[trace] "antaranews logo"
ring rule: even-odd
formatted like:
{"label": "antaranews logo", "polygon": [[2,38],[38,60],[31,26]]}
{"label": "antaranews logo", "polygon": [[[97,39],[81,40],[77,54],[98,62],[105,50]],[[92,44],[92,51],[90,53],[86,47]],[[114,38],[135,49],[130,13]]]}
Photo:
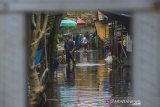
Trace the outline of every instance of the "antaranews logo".
{"label": "antaranews logo", "polygon": [[119,99],[117,98],[115,99],[111,98],[106,100],[106,104],[110,104],[108,105],[115,104],[121,104],[119,103],[123,104],[127,104],[136,105],[141,105],[141,101],[140,100],[136,100],[123,98],[124,99],[120,98]]}

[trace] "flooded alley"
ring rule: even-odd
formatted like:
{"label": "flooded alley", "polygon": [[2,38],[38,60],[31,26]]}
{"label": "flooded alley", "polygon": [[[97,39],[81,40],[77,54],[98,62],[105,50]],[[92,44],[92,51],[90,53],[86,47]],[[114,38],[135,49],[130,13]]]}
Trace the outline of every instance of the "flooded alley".
{"label": "flooded alley", "polygon": [[125,70],[121,66],[113,67],[116,69],[112,69],[112,66],[106,65],[103,56],[100,55],[98,51],[92,50],[88,50],[87,53],[81,52],[77,52],[76,55],[77,63],[75,66],[71,65],[70,66],[66,65],[61,65],[55,73],[54,83],[52,88],[51,90],[51,94],[48,99],[48,107],[130,107],[129,105],[125,104],[110,104],[110,99],[118,97],[131,97],[131,87],[130,83],[129,72]]}
{"label": "flooded alley", "polygon": [[160,0],[1,0],[0,3],[0,30],[1,34],[0,39],[0,107],[160,107],[160,62]]}

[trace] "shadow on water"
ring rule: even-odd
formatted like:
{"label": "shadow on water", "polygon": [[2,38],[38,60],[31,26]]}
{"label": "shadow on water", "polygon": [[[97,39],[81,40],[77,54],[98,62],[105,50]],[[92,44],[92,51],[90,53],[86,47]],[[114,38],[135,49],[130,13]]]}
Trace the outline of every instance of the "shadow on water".
{"label": "shadow on water", "polygon": [[113,92],[112,92],[114,97],[124,97],[128,96],[129,93],[128,92],[129,90],[128,89],[131,82],[130,83],[129,72],[125,70],[128,70],[122,67],[124,66],[119,65],[118,67],[115,63],[115,66],[113,63],[113,69],[111,73],[110,74],[111,80],[110,78],[111,82],[111,87]]}
{"label": "shadow on water", "polygon": [[[118,65],[115,63],[113,64],[112,65],[112,72],[110,72],[110,88],[112,95],[112,97],[110,98],[117,100],[128,100],[129,102],[129,99],[133,97],[132,93],[131,82],[130,74],[131,70],[130,68],[126,68],[122,66],[124,65]],[[132,107],[131,103],[118,103],[117,104],[113,104],[109,107]]]}
{"label": "shadow on water", "polygon": [[115,64],[111,66],[106,65],[103,59],[98,56],[100,56],[97,51],[92,51],[92,50],[87,52],[87,54],[81,53],[82,52],[77,52],[76,56],[77,62],[76,66],[74,66],[60,65],[59,69],[55,72],[55,75],[53,79],[54,83],[49,85],[48,94],[48,103],[47,107],[129,107],[129,105],[125,104],[111,104],[107,102],[109,98],[110,99],[118,97],[131,97],[130,79],[129,75],[129,71],[122,66]]}
{"label": "shadow on water", "polygon": [[75,82],[74,79],[75,81],[75,73],[74,69],[75,71],[75,66],[72,66],[72,67],[69,65],[67,65],[66,68],[66,85],[69,86],[74,86]]}

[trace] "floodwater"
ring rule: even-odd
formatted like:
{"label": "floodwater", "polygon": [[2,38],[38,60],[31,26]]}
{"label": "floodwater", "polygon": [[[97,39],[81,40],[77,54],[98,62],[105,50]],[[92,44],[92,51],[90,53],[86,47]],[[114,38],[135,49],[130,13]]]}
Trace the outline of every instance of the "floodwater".
{"label": "floodwater", "polygon": [[115,104],[111,102],[111,98],[112,99],[116,98],[131,97],[131,83],[130,78],[129,71],[120,66],[116,65],[116,64],[112,66],[106,65],[103,56],[100,55],[98,51],[92,51],[92,50],[87,52],[87,54],[82,52],[77,52],[76,56],[77,62],[76,66],[70,65],[71,66],[64,65],[60,65],[59,69],[55,72],[54,83],[51,90],[49,90],[53,92],[48,96],[48,107],[130,107],[130,104],[117,103]]}

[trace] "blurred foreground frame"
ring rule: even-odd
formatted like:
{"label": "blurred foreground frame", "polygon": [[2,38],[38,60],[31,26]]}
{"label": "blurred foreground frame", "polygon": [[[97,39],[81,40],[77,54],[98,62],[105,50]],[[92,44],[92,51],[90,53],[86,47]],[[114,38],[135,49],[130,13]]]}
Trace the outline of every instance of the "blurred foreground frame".
{"label": "blurred foreground frame", "polygon": [[134,12],[133,19],[133,25],[132,23],[134,41],[133,58],[133,85],[134,97],[140,100],[142,104],[141,107],[160,107],[160,86],[159,81],[160,69],[159,65],[160,59],[160,41],[159,43],[160,38],[159,33],[160,35],[160,2],[157,0],[47,0],[43,1],[37,0],[2,0],[0,3],[0,34],[1,32],[0,41],[0,107],[27,107],[26,89],[27,79],[26,75],[28,71],[27,62],[28,64],[28,48],[29,44],[25,41],[29,40],[29,34],[30,34],[28,30],[30,26],[26,23],[28,19],[27,14],[37,11],[41,11],[46,12],[70,10],[70,9],[79,10],[95,10],[100,9],[110,11],[128,10]]}

